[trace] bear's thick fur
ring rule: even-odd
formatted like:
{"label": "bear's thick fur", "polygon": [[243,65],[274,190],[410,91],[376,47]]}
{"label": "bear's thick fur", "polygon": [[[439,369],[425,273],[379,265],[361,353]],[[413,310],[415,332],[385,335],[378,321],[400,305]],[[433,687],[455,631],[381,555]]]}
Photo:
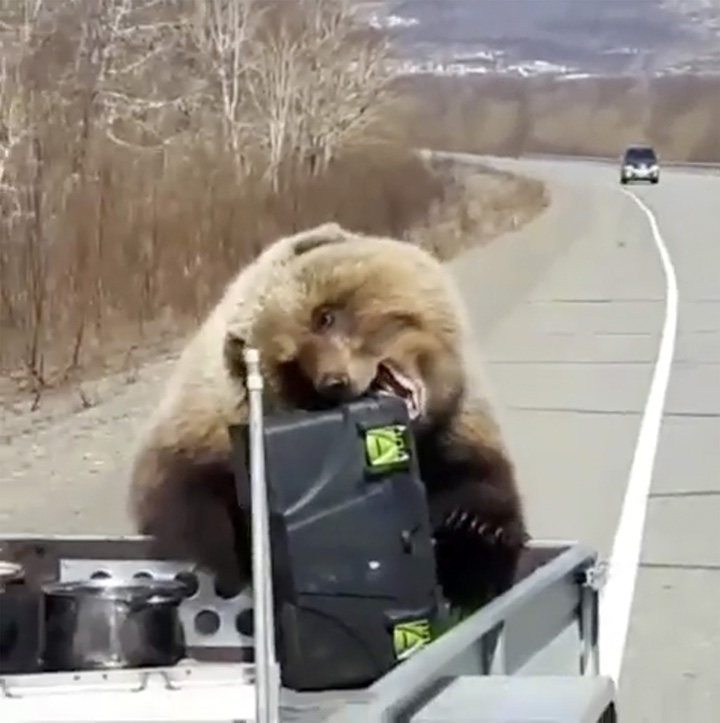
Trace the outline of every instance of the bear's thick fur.
{"label": "bear's thick fur", "polygon": [[152,535],[161,552],[195,561],[215,572],[222,586],[236,589],[250,580],[248,537],[236,509],[227,426],[247,420],[247,407],[242,350],[246,344],[259,348],[268,411],[280,408],[318,408],[360,395],[373,388],[405,397],[414,421],[421,473],[426,487],[435,535],[439,577],[446,597],[456,604],[477,604],[511,585],[519,553],[527,537],[513,466],[486,400],[468,391],[468,344],[465,311],[445,267],[426,252],[404,241],[354,234],[331,222],[276,242],[235,278],[212,313],[184,350],[163,399],[144,436],[132,475],[132,510],[140,533]]}

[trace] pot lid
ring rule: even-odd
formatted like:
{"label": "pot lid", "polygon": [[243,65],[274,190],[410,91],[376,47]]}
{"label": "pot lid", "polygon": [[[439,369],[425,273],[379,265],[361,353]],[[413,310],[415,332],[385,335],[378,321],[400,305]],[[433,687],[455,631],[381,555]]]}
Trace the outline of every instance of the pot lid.
{"label": "pot lid", "polygon": [[0,583],[10,582],[24,578],[24,570],[21,564],[9,561],[0,560]]}
{"label": "pot lid", "polygon": [[130,580],[123,578],[102,578],[100,579],[78,580],[49,583],[43,586],[44,592],[56,595],[80,597],[97,597],[124,600],[141,600],[151,597],[156,600],[181,598],[187,596],[188,590],[186,583],[173,579]]}

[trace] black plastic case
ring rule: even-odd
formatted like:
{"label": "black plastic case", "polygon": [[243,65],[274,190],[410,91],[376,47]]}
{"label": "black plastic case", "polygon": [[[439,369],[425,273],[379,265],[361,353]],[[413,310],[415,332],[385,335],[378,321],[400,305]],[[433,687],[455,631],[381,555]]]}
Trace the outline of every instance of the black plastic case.
{"label": "black plastic case", "polygon": [[[421,481],[405,403],[392,396],[365,398],[328,411],[288,413],[265,417],[266,473],[269,501],[277,648],[284,686],[297,690],[348,688],[368,685],[392,668],[413,646],[427,642],[438,611],[437,581],[425,489]],[[247,427],[231,430],[239,472],[238,499],[244,511],[251,509],[247,479]]]}

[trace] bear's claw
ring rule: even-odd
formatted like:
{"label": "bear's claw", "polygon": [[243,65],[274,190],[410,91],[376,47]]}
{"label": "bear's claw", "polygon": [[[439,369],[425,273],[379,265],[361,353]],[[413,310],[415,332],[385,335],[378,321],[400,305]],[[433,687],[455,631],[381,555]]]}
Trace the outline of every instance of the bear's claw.
{"label": "bear's claw", "polygon": [[494,526],[489,522],[483,520],[481,515],[465,509],[453,509],[437,527],[434,535],[436,542],[441,544],[451,539],[458,542],[462,537],[467,544],[482,544],[494,546],[499,544],[510,547],[522,547],[530,538],[524,530],[519,530],[516,524]]}

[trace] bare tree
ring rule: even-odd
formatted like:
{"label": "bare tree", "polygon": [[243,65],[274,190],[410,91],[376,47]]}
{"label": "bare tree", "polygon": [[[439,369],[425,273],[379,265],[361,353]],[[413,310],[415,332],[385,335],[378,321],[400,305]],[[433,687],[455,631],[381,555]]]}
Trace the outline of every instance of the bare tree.
{"label": "bare tree", "polygon": [[189,28],[203,63],[210,90],[209,96],[217,101],[223,136],[231,152],[238,171],[241,175],[247,164],[247,159],[243,142],[248,126],[243,116],[243,107],[248,58],[247,49],[250,39],[255,31],[261,13],[255,0],[195,0],[195,13]]}
{"label": "bare tree", "polygon": [[82,139],[88,139],[96,129],[105,132],[110,139],[121,145],[132,146],[135,139],[142,138],[146,144],[160,147],[165,139],[161,130],[166,113],[181,108],[186,101],[185,93],[173,92],[178,84],[172,73],[173,53],[179,51],[181,0],[66,0],[62,3],[41,4],[41,0],[23,0],[35,3],[37,9],[34,21],[26,24],[30,52],[24,63],[23,82],[27,87],[57,96],[57,101],[78,113],[78,131]]}
{"label": "bare tree", "polygon": [[249,45],[250,64],[246,77],[246,86],[252,120],[251,136],[256,146],[264,152],[267,176],[273,189],[278,191],[283,162],[300,144],[300,127],[302,110],[300,100],[303,71],[301,64],[304,43],[307,39],[302,32],[296,32],[286,16],[268,18],[263,27],[253,36]]}
{"label": "bare tree", "polygon": [[249,45],[250,57],[247,85],[252,114],[255,142],[266,151],[267,170],[272,186],[277,189],[282,164],[299,164],[313,175],[323,172],[340,150],[355,138],[365,136],[386,106],[391,97],[389,90],[393,75],[389,61],[388,46],[384,38],[373,35],[359,24],[349,4],[342,0],[299,0],[289,3],[281,1],[265,3],[267,14]]}
{"label": "bare tree", "polygon": [[162,118],[169,113],[175,119],[187,102],[188,86],[173,79],[172,66],[179,38],[180,17],[178,0],[72,0],[63,11],[76,22],[77,51],[71,68],[72,88],[75,94],[84,98],[83,128],[85,133],[90,117],[102,124],[103,130],[112,141],[125,146],[159,148],[175,136],[176,126],[171,133]]}
{"label": "bare tree", "polygon": [[[29,52],[29,41],[33,27],[42,8],[42,0],[16,0],[0,5],[0,44],[2,51],[0,58],[0,324],[9,324],[13,327],[26,327],[32,340],[23,361],[33,374],[38,367],[38,323],[32,323],[42,316],[43,299],[32,293],[39,288],[37,282],[42,269],[42,261],[37,246],[20,247],[12,244],[12,233],[19,223],[25,211],[23,180],[16,171],[33,155],[31,143],[34,127],[31,109],[32,99],[22,84],[19,69]],[[21,309],[34,305],[32,318],[23,315]]]}
{"label": "bare tree", "polygon": [[2,49],[0,56],[0,193],[16,190],[6,183],[6,172],[12,153],[27,137],[29,132],[27,120],[24,116],[25,109],[21,83],[18,77],[18,67],[28,52],[29,38],[37,18],[42,8],[43,0],[16,0],[2,6],[0,16],[0,45]]}
{"label": "bare tree", "polygon": [[26,133],[26,126],[23,120],[23,106],[20,92],[6,57],[0,57],[0,199],[14,193],[15,189],[6,179],[6,173],[13,150],[20,144]]}
{"label": "bare tree", "polygon": [[304,50],[305,60],[305,81],[301,87],[300,106],[303,110],[301,155],[313,173],[323,172],[341,148],[360,138],[367,142],[369,132],[394,99],[390,89],[394,76],[387,37],[359,26],[351,9],[346,0],[306,0],[309,26]]}

